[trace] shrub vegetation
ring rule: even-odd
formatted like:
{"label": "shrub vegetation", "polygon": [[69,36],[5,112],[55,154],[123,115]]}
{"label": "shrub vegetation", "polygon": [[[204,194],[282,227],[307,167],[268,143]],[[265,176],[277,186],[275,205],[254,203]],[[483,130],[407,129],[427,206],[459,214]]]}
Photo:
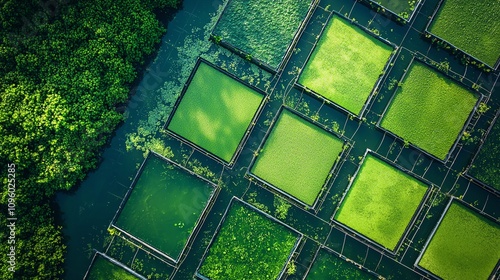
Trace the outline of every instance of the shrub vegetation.
{"label": "shrub vegetation", "polygon": [[[56,223],[49,203],[57,190],[68,190],[84,177],[87,172],[96,166],[100,150],[123,117],[115,108],[127,99],[131,85],[145,56],[153,52],[164,30],[153,12],[153,8],[177,5],[177,0],[117,0],[49,1],[28,0],[24,1],[5,0],[0,5],[0,166],[4,167],[11,163],[16,164],[16,214],[18,218],[16,226],[16,252],[18,256],[15,273],[9,272],[7,262],[1,262],[0,269],[0,279],[59,279],[63,271],[62,266],[65,249],[60,228]],[[2,210],[7,208],[7,176],[1,176],[6,180],[1,182]],[[8,252],[7,234],[1,234],[0,247],[2,252]],[[0,211],[0,219],[6,220],[6,211]]]}

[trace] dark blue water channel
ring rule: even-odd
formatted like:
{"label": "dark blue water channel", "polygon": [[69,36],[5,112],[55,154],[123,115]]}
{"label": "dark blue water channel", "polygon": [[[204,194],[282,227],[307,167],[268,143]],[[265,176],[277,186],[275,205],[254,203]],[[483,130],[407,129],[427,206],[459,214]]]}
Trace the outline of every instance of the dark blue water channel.
{"label": "dark blue water channel", "polygon": [[[500,216],[500,199],[498,193],[471,179],[464,173],[479,145],[479,141],[459,141],[447,160],[442,162],[377,126],[394,92],[388,85],[392,79],[400,79],[413,57],[450,62],[450,76],[463,77],[464,85],[481,84],[480,92],[491,109],[485,114],[472,116],[468,129],[478,138],[486,128],[500,106],[500,87],[498,83],[498,72],[485,73],[471,66],[464,66],[450,53],[433,46],[422,36],[429,19],[438,5],[438,0],[423,0],[410,22],[404,25],[375,12],[366,5],[352,0],[321,0],[283,70],[274,75],[263,71],[256,66],[209,41],[210,31],[221,10],[222,0],[184,0],[183,6],[168,24],[168,30],[161,43],[159,50],[142,75],[127,108],[125,121],[117,130],[108,147],[104,150],[101,163],[95,171],[90,173],[75,191],[57,195],[68,252],[66,256],[65,279],[81,279],[89,266],[94,249],[104,252],[112,240],[107,230],[144,157],[144,150],[134,149],[144,147],[169,147],[173,153],[173,160],[191,170],[205,168],[204,176],[221,185],[221,191],[211,211],[180,264],[173,264],[172,274],[175,279],[191,279],[232,195],[258,205],[273,215],[276,193],[249,181],[245,175],[254,153],[267,133],[271,121],[282,104],[289,106],[338,132],[348,139],[352,148],[339,164],[338,172],[334,174],[316,209],[307,209],[297,204],[292,206],[284,222],[303,233],[305,237],[294,257],[298,272],[286,279],[301,279],[311,267],[315,255],[322,246],[327,247],[384,277],[396,279],[424,279],[430,276],[414,268],[414,263],[443,211],[450,196],[456,196],[475,207],[477,211],[498,220]],[[159,132],[199,55],[267,92],[271,97],[256,124],[234,167],[230,170],[196,150]],[[394,65],[390,66],[382,78],[378,92],[366,106],[364,114],[359,118],[349,115],[336,106],[327,104],[293,86],[299,68],[303,67],[325,23],[333,10],[369,29],[377,29],[381,37],[398,46]],[[355,237],[331,221],[332,215],[367,149],[372,150],[393,164],[409,171],[413,176],[433,185],[433,189],[417,216],[415,225],[410,228],[398,252],[393,257],[360,237]]]}

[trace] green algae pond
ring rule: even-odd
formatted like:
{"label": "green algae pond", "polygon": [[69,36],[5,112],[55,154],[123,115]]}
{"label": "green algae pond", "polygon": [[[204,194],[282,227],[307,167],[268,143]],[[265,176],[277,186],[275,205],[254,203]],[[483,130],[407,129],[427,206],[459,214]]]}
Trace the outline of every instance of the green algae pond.
{"label": "green algae pond", "polygon": [[434,234],[429,241],[418,263],[418,265],[435,274],[444,279],[488,279],[497,265],[500,258],[500,242],[498,238],[500,231],[500,225],[494,222],[456,201],[451,200],[450,204]]}
{"label": "green algae pond", "polygon": [[204,62],[200,62],[197,67],[185,93],[168,124],[167,129],[210,152],[229,163],[234,156],[263,99],[264,95],[240,83],[233,78],[228,76]]}
{"label": "green algae pond", "polygon": [[[148,279],[189,279],[197,278],[252,279],[250,272],[262,270],[265,279],[361,279],[375,277],[382,279],[454,279],[456,275],[447,273],[468,254],[483,265],[479,272],[484,278],[500,276],[492,256],[455,243],[481,244],[498,229],[500,197],[492,182],[477,173],[496,174],[499,159],[485,155],[494,155],[500,106],[499,71],[464,62],[461,56],[441,47],[425,36],[430,21],[439,21],[440,0],[427,0],[414,4],[412,14],[405,23],[361,1],[350,0],[292,1],[251,1],[252,9],[245,14],[240,1],[213,1],[185,0],[177,13],[165,19],[168,29],[155,56],[147,65],[128,104],[126,118],[103,153],[101,164],[72,192],[59,194],[56,200],[67,247],[64,279],[82,279],[93,262],[94,249],[101,252]],[[340,68],[344,79],[368,81],[342,86],[341,94],[350,100],[356,100],[356,106],[349,109],[347,103],[326,96],[335,86],[315,89],[303,79],[322,52],[331,57],[317,73],[327,79]],[[344,45],[328,52],[321,47],[330,35],[334,39],[356,36],[360,44],[332,41]],[[451,239],[446,228],[457,223],[464,234]],[[452,197],[463,211],[456,215],[448,205]],[[257,25],[251,20],[257,10],[260,17],[267,17],[265,24]],[[247,18],[230,19],[231,5],[237,5],[234,13],[243,13]],[[374,54],[354,49],[374,45]],[[453,253],[444,258],[438,253],[451,246]],[[112,273],[99,274],[98,279],[113,279]],[[411,110],[396,109],[414,100]],[[256,245],[245,236],[264,239]],[[498,51],[485,48],[489,55],[498,57]],[[370,225],[374,230],[359,229],[360,224]],[[266,236],[275,242],[266,247]],[[363,67],[377,60],[377,67]],[[401,204],[412,205],[399,211]],[[233,252],[224,258],[224,250]]]}
{"label": "green algae pond", "polygon": [[132,188],[112,226],[136,240],[145,244],[166,255],[174,260],[178,259],[205,209],[215,190],[213,185],[182,170],[165,161],[158,156],[152,154],[145,161]]}
{"label": "green algae pond", "polygon": [[248,278],[255,279],[279,279],[287,265],[288,260],[301,238],[300,234],[273,220],[258,211],[234,199],[223,219],[223,223],[219,226],[219,230],[207,250],[206,256],[202,261],[199,271],[201,279],[244,279]]}
{"label": "green algae pond", "polygon": [[344,142],[340,139],[288,110],[282,110],[265,143],[258,154],[250,172],[259,178],[308,205],[312,206],[327,182],[331,170],[343,151]]}
{"label": "green algae pond", "polygon": [[88,273],[85,278],[87,280],[113,279],[133,280],[146,279],[137,274],[132,273],[126,269],[120,266],[116,263],[113,263],[112,259],[107,258],[103,257],[100,253],[96,253],[90,269]]}
{"label": "green algae pond", "polygon": [[359,114],[365,103],[372,92],[393,51],[393,47],[382,41],[370,35],[365,31],[339,16],[334,15],[330,20],[300,76],[298,82],[308,88],[355,114]]}
{"label": "green algae pond", "polygon": [[334,219],[375,241],[391,251],[395,250],[406,229],[424,197],[428,187],[423,183],[367,153],[348,191],[340,205],[340,209],[336,213]]}

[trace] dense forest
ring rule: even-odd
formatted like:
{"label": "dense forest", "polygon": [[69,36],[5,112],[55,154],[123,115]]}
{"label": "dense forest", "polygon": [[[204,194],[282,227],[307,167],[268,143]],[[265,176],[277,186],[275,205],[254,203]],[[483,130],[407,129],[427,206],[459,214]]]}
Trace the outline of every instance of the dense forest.
{"label": "dense forest", "polygon": [[[177,0],[0,0],[0,131],[1,201],[0,218],[3,226],[0,231],[0,246],[2,254],[0,269],[0,279],[58,279],[62,277],[65,248],[60,226],[56,224],[53,208],[50,204],[56,191],[70,189],[85,177],[86,172],[96,167],[100,151],[124,116],[116,109],[117,105],[126,101],[140,65],[146,56],[154,51],[165,29],[155,15],[154,10],[178,6]],[[11,262],[12,258],[6,254],[15,252],[15,265]]]}

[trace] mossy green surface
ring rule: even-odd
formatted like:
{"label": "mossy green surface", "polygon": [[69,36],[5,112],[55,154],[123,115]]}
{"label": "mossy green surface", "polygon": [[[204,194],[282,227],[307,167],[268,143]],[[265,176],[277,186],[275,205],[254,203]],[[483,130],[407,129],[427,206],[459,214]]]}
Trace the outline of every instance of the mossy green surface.
{"label": "mossy green surface", "polygon": [[488,136],[480,150],[478,155],[475,159],[469,173],[476,178],[499,190],[500,190],[500,121],[497,119]]}
{"label": "mossy green surface", "polygon": [[478,96],[427,66],[420,62],[413,62],[401,86],[397,90],[394,98],[382,120],[381,125],[404,139],[441,159],[445,159],[466,122],[477,101]]}
{"label": "mossy green surface", "polygon": [[364,31],[338,16],[333,16],[324,31],[317,45],[299,78],[299,83],[355,114],[359,114],[364,104],[372,91],[392,52],[393,48],[371,36]]}
{"label": "mossy green surface", "polygon": [[199,273],[213,280],[253,279],[258,280],[277,279],[281,271],[285,266],[288,258],[292,251],[298,238],[298,234],[254,211],[240,203],[234,203],[231,207],[216,238],[210,247],[206,257],[200,269]]}
{"label": "mossy green surface", "polygon": [[311,0],[231,0],[227,5],[224,12],[213,33],[225,42],[229,43],[256,58],[268,64],[274,68],[278,67],[300,24],[307,14]]}
{"label": "mossy green surface", "polygon": [[487,64],[493,67],[498,60],[500,53],[500,1],[496,0],[488,1],[452,0],[445,0],[440,10],[437,14],[430,28],[430,32],[438,36]]}
{"label": "mossy green surface", "polygon": [[168,129],[197,145],[227,162],[230,162],[249,126],[263,99],[264,95],[244,85],[205,63],[201,63],[197,70],[169,124]]}
{"label": "mossy green surface", "polygon": [[253,174],[309,205],[313,205],[323,186],[335,162],[342,151],[344,144],[342,140],[287,110],[283,110],[266,141],[251,170]]}
{"label": "mossy green surface", "polygon": [[363,280],[376,279],[376,277],[366,272],[359,269],[355,265],[344,260],[322,249],[318,254],[311,269],[307,275],[306,280],[328,280],[332,279],[341,280]]}
{"label": "mossy green surface", "polygon": [[496,223],[483,217],[462,205],[458,202],[453,202],[447,212],[424,253],[419,265],[440,277],[444,279],[488,279],[488,277],[494,269],[500,257],[500,226]]}
{"label": "mossy green surface", "polygon": [[87,276],[86,280],[106,280],[110,279],[131,280],[136,280],[140,278],[138,278],[122,268],[112,263],[101,256],[97,256]]}
{"label": "mossy green surface", "polygon": [[371,155],[368,154],[363,163],[348,192],[335,216],[336,220],[389,249],[394,250],[422,200],[427,190],[427,186],[421,182]]}

